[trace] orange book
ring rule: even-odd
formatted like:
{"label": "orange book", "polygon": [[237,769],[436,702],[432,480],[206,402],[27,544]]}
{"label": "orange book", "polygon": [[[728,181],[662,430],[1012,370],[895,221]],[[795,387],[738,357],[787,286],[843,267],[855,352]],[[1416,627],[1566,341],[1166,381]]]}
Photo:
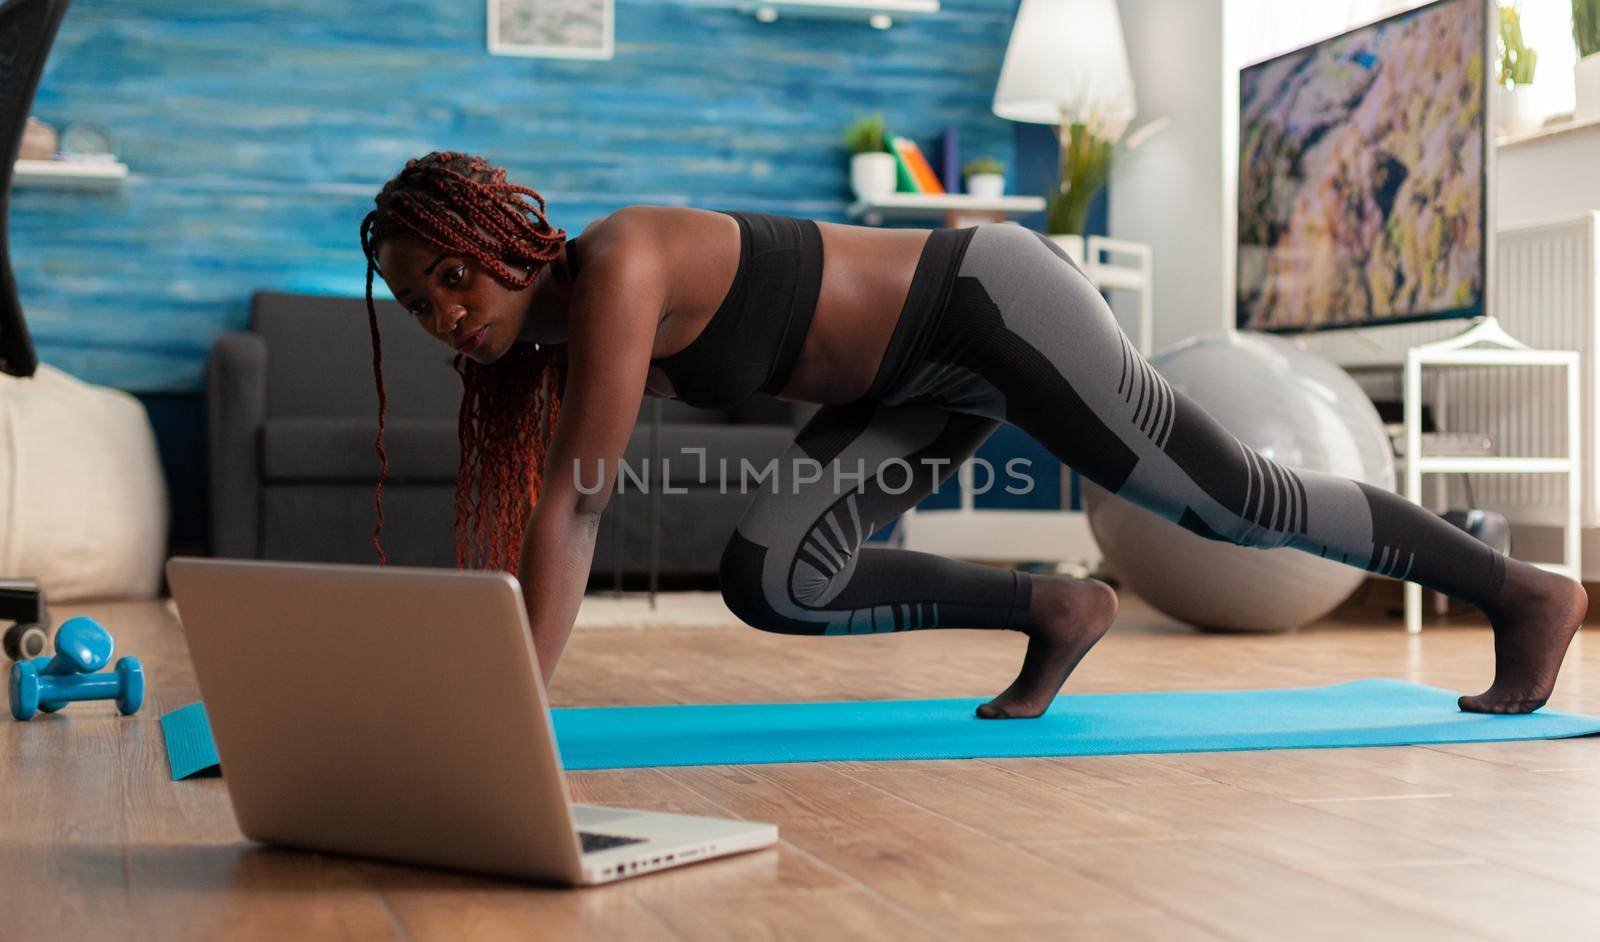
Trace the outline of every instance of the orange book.
{"label": "orange book", "polygon": [[915,142],[903,136],[891,135],[891,147],[904,166],[918,193],[929,194],[942,194],[946,192],[942,184]]}

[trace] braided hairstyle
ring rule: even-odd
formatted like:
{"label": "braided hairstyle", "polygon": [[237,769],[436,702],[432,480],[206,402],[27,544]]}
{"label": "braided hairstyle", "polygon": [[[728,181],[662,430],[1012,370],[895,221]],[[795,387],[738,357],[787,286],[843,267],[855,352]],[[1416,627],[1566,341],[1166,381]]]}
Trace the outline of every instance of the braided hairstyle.
{"label": "braided hairstyle", "polygon": [[[443,252],[475,258],[502,284],[513,289],[526,288],[545,264],[560,254],[567,234],[546,220],[544,199],[533,189],[507,183],[505,171],[478,157],[456,152],[434,152],[413,160],[381,188],[359,231],[367,262],[366,291],[378,401],[378,431],[374,446],[381,463],[375,496],[377,519],[372,539],[382,565],[388,562],[379,538],[383,524],[382,489],[389,462],[383,444],[386,398],[373,285],[379,243],[404,231]],[[464,384],[458,419],[460,458],[455,495],[455,549],[458,568],[518,569],[523,531],[543,486],[543,467],[549,440],[559,411],[566,370],[564,348],[518,343],[491,365],[479,364],[458,353],[452,364]]]}

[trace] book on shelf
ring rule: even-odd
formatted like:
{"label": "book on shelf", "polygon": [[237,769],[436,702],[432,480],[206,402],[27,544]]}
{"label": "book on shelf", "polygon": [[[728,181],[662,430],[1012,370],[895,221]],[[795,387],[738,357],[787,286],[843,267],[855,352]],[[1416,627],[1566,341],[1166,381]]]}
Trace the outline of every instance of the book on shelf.
{"label": "book on shelf", "polygon": [[940,142],[941,164],[941,181],[947,193],[956,194],[962,191],[960,171],[961,167],[958,126],[950,125],[944,129]]}
{"label": "book on shelf", "polygon": [[898,184],[897,190],[929,195],[946,193],[944,187],[915,142],[908,138],[891,134],[889,140],[891,151],[896,156]]}

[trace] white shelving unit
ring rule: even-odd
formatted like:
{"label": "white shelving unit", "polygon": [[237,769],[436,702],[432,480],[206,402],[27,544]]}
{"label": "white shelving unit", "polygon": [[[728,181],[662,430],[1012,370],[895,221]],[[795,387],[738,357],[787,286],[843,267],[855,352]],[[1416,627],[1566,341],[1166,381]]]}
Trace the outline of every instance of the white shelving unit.
{"label": "white shelving unit", "polygon": [[[1566,474],[1568,479],[1567,508],[1564,526],[1564,558],[1558,562],[1527,561],[1542,568],[1582,579],[1580,516],[1581,501],[1580,390],[1579,353],[1567,350],[1534,350],[1507,334],[1492,316],[1454,337],[1408,349],[1404,365],[1404,401],[1405,457],[1396,460],[1405,469],[1405,497],[1422,506],[1422,475],[1430,473],[1501,473]],[[1422,370],[1429,366],[1557,366],[1567,370],[1567,456],[1427,456],[1421,450]],[[1408,580],[1404,587],[1406,631],[1412,634],[1421,632],[1422,585]],[[1471,349],[1477,343],[1493,344],[1492,348]]]}
{"label": "white shelving unit", "polygon": [[877,29],[887,29],[896,23],[937,13],[939,9],[939,0],[754,0],[741,6],[743,12],[753,15],[760,21],[769,23],[784,18],[836,19],[861,21]]}
{"label": "white shelving unit", "polygon": [[36,160],[19,159],[15,162],[13,185],[79,189],[101,189],[119,186],[128,176],[128,167],[123,163],[112,161]]}
{"label": "white shelving unit", "polygon": [[1153,335],[1153,264],[1151,247],[1147,244],[1095,235],[1091,236],[1053,235],[1051,239],[1064,248],[1095,285],[1101,291],[1122,290],[1135,292],[1139,299],[1139,319],[1135,342],[1142,356],[1152,356],[1151,346]]}
{"label": "white shelving unit", "polygon": [[923,194],[896,192],[854,202],[847,208],[847,215],[870,225],[878,225],[889,219],[904,220],[945,219],[944,225],[951,228],[966,225],[961,219],[965,214],[989,219],[996,215],[1022,215],[1044,211],[1046,204],[1044,198],[1039,196],[1010,195],[993,198],[975,196],[971,194]]}

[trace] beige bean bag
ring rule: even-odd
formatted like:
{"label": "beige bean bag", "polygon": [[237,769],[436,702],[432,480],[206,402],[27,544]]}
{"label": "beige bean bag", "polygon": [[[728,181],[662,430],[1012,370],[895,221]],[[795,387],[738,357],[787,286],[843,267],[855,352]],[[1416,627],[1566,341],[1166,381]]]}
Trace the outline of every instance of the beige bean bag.
{"label": "beige bean bag", "polygon": [[88,384],[43,363],[33,378],[21,379],[0,373],[0,577],[38,579],[50,603],[83,599],[151,597],[158,592],[167,539],[168,500],[153,433],[142,404],[128,393]]}

